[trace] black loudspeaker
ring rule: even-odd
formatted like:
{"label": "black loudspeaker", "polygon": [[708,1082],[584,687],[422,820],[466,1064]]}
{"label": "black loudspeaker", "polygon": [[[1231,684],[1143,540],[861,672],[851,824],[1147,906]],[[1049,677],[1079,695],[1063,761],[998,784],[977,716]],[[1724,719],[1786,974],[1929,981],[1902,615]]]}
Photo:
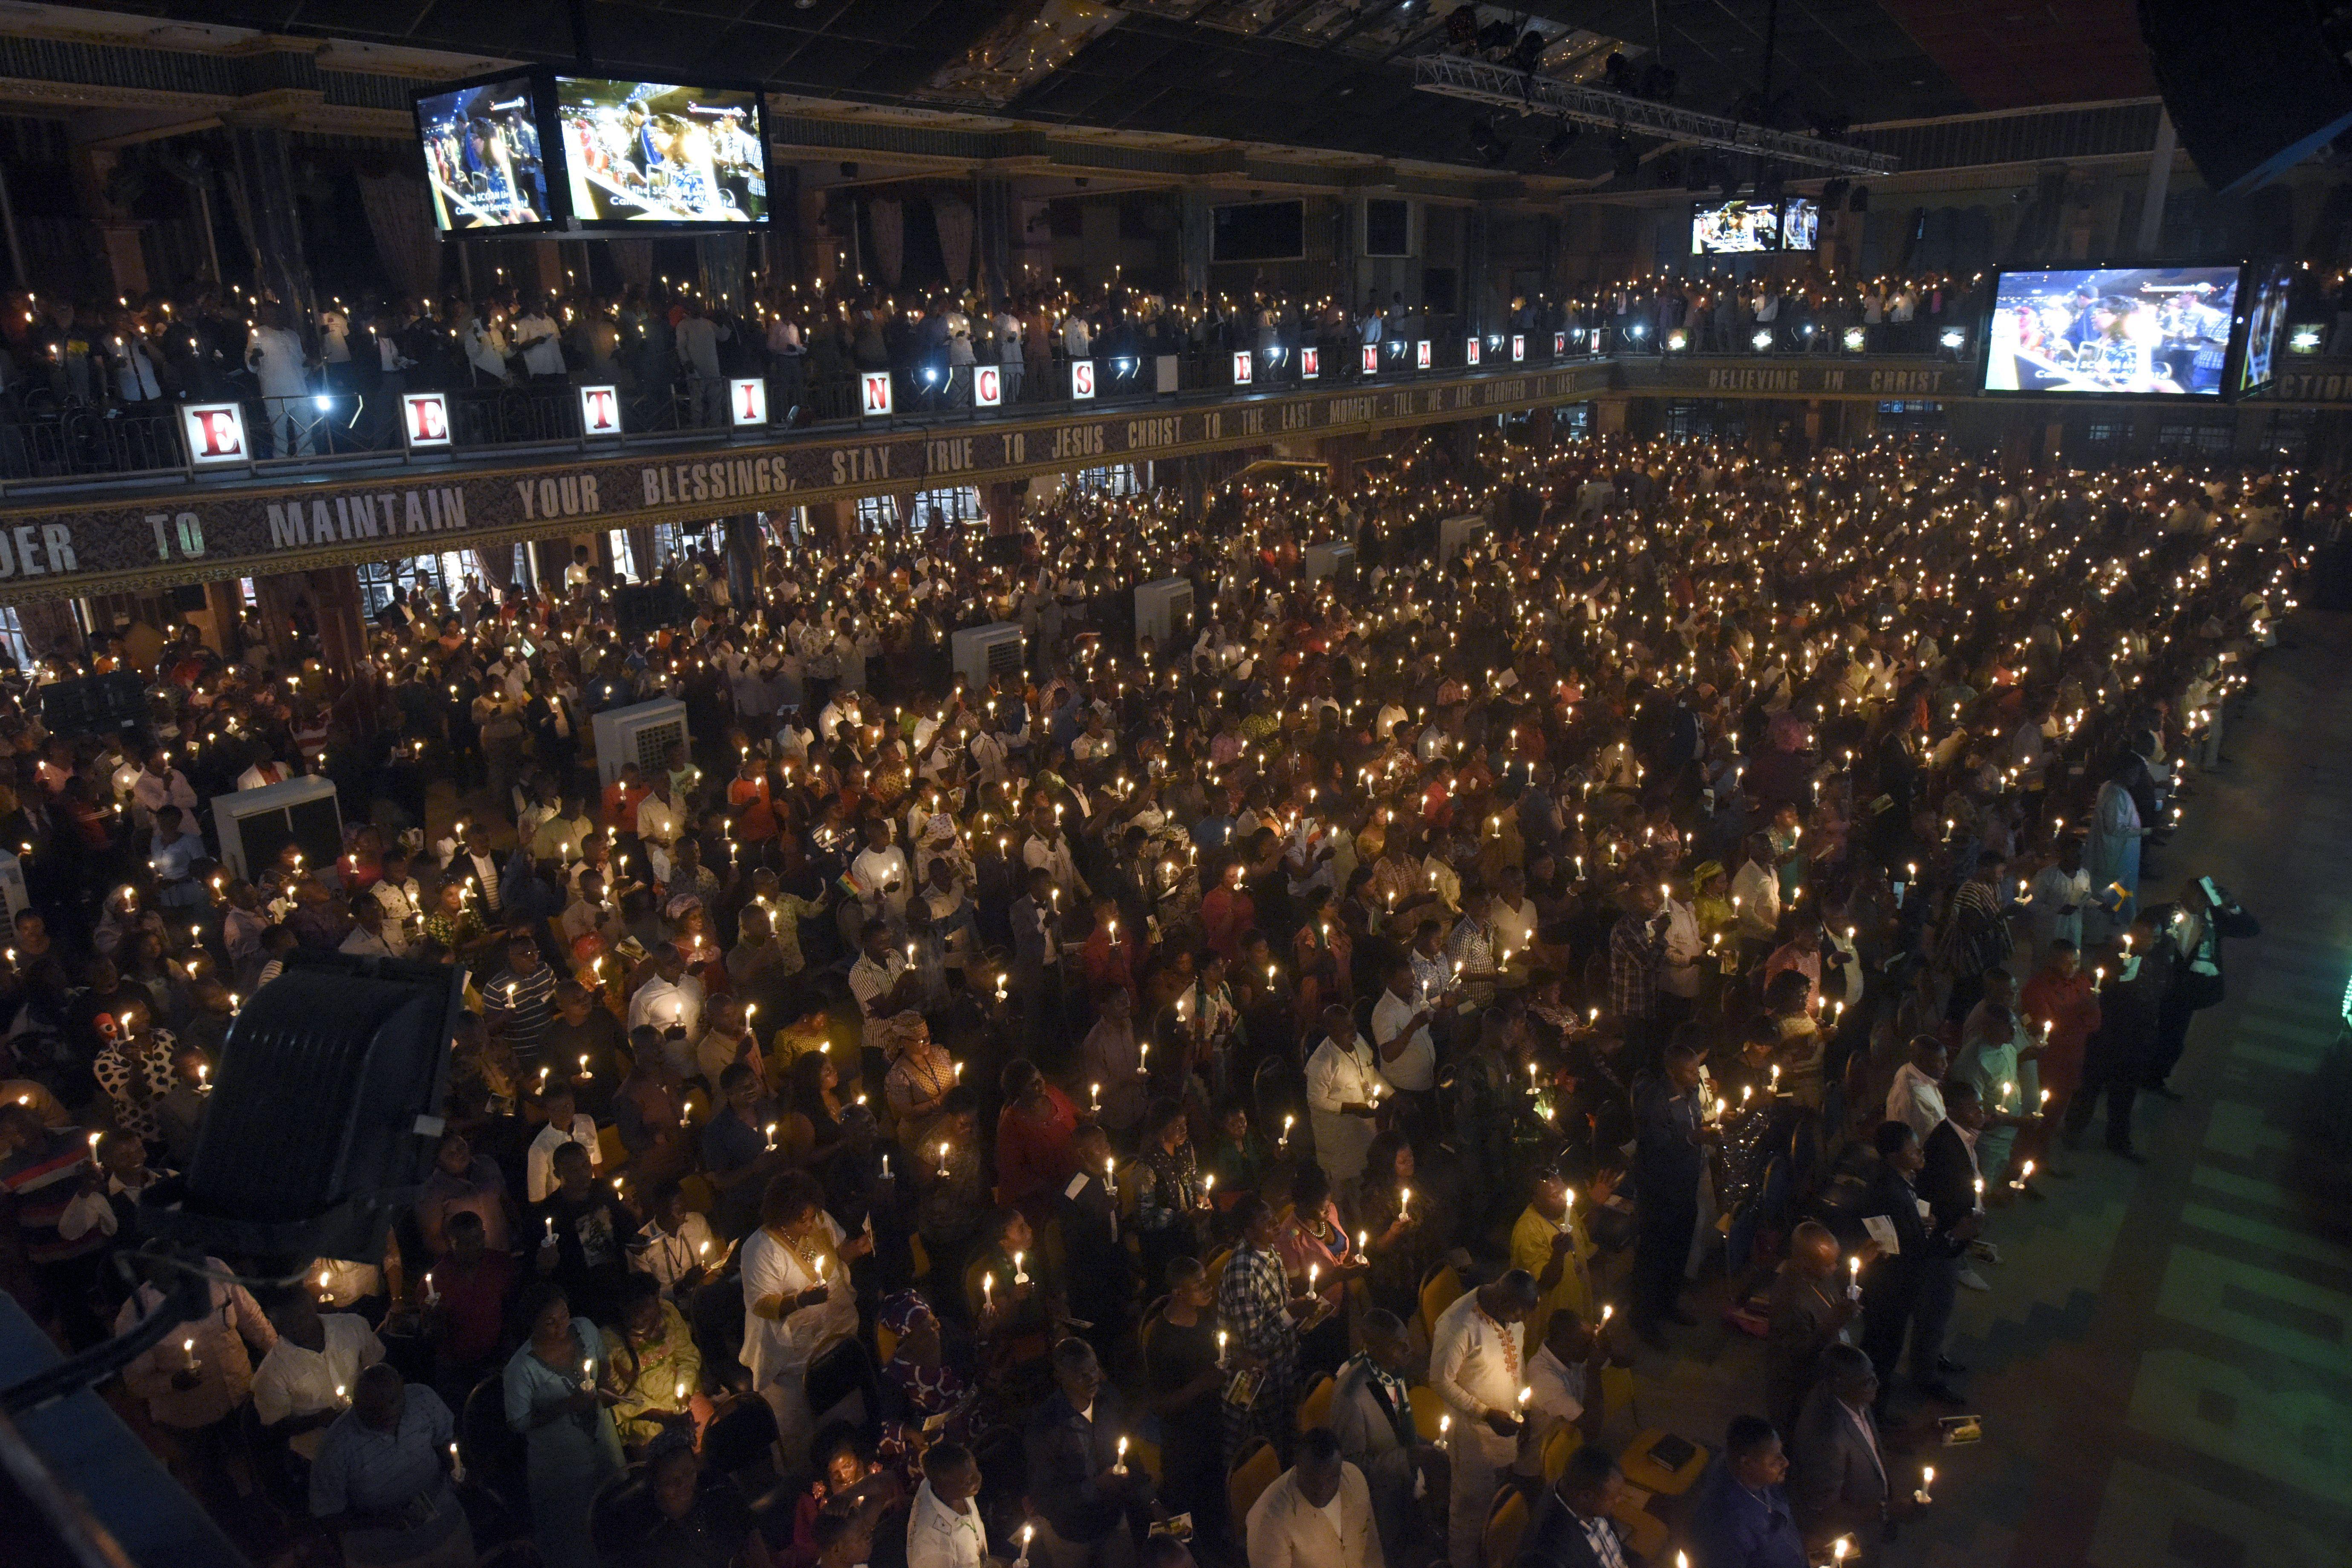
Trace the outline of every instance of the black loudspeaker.
{"label": "black loudspeaker", "polygon": [[2139,21],[2152,67],[2179,140],[2208,185],[2226,193],[2252,188],[2312,154],[2352,124],[2352,79],[2322,23],[2324,7],[2307,0],[2139,0]]}
{"label": "black loudspeaker", "polygon": [[140,727],[148,721],[144,680],[134,671],[118,671],[109,674],[58,682],[40,688],[44,726],[53,733],[70,734],[110,732]]}
{"label": "black loudspeaker", "polygon": [[684,590],[676,584],[665,581],[648,584],[619,587],[614,595],[615,629],[625,637],[645,637],[666,626],[683,628],[692,616],[692,604]]}

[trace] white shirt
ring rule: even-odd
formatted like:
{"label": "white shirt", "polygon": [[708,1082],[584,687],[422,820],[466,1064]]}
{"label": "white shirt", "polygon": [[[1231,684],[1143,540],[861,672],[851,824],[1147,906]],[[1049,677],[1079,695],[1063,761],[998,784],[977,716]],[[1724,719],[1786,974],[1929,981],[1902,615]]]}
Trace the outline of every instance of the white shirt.
{"label": "white shirt", "polygon": [[631,1254],[629,1261],[632,1270],[651,1275],[662,1287],[663,1295],[671,1296],[677,1279],[700,1263],[718,1263],[724,1252],[713,1253],[717,1244],[703,1215],[688,1210],[675,1233],[662,1230],[657,1224],[648,1223],[641,1233],[647,1242],[644,1249]]}
{"label": "white shirt", "polygon": [[601,1154],[593,1120],[583,1113],[575,1115],[568,1133],[551,1123],[542,1128],[526,1150],[526,1191],[529,1203],[541,1204],[558,1184],[551,1169],[556,1150],[567,1142],[578,1143],[588,1151],[593,1170],[601,1167]]}
{"label": "white shirt", "polygon": [[1372,1012],[1370,1023],[1373,1042],[1383,1049],[1380,1058],[1380,1070],[1396,1089],[1418,1092],[1432,1089],[1434,1080],[1434,1046],[1426,1025],[1416,1030],[1398,1057],[1388,1058],[1384,1049],[1420,1009],[1418,1002],[1402,1000],[1385,988]]}
{"label": "white shirt", "polygon": [[1528,1378],[1533,1393],[1528,1406],[1536,1413],[1573,1424],[1583,1415],[1587,1395],[1587,1368],[1581,1364],[1569,1366],[1547,1346],[1540,1348],[1528,1367]]}
{"label": "white shirt", "polygon": [[850,870],[854,882],[870,906],[886,907],[895,915],[904,911],[911,883],[911,874],[904,853],[894,844],[887,844],[881,847],[863,849],[851,860]]}
{"label": "white shirt", "polygon": [[1516,1438],[1499,1436],[1489,1429],[1483,1419],[1489,1412],[1516,1413],[1522,1360],[1518,1354],[1525,1324],[1498,1325],[1478,1307],[1478,1293],[1473,1289],[1453,1303],[1435,1323],[1430,1363],[1430,1383],[1454,1413],[1456,1442],[1466,1428],[1496,1463],[1508,1458]]}
{"label": "white shirt", "polygon": [[[354,1314],[336,1313],[322,1315],[323,1350],[314,1352],[281,1335],[254,1371],[251,1393],[256,1415],[263,1426],[273,1426],[289,1418],[311,1415],[349,1403],[362,1370],[383,1359],[383,1346],[363,1319]],[[289,1446],[307,1458],[312,1457],[324,1432],[322,1428],[293,1436]]]}
{"label": "white shirt", "polygon": [[847,1337],[856,1331],[857,1316],[854,1292],[838,1285],[844,1275],[837,1250],[846,1235],[830,1215],[824,1216],[829,1244],[822,1254],[826,1279],[837,1282],[826,1302],[785,1312],[782,1319],[771,1320],[750,1310],[766,1297],[781,1295],[788,1301],[821,1282],[814,1270],[793,1247],[777,1241],[764,1226],[751,1233],[740,1247],[740,1279],[747,1310],[740,1358],[751,1373],[755,1390],[782,1380],[795,1385],[815,1352],[835,1340]]}
{"label": "white shirt", "polygon": [[888,995],[908,966],[902,949],[887,950],[884,960],[878,963],[870,957],[861,955],[848,976],[850,987],[860,1006],[861,1017],[882,1016],[877,1008]]}
{"label": "white shirt", "polygon": [[1738,930],[1743,936],[1764,941],[1777,940],[1777,930],[1780,910],[1778,873],[1749,859],[1744,862],[1733,879],[1732,892],[1738,900]]}
{"label": "white shirt", "polygon": [[961,1512],[938,1497],[928,1478],[919,1484],[910,1510],[907,1531],[907,1568],[983,1568],[986,1558],[985,1531],[976,1508],[968,1500]]}
{"label": "white shirt", "polygon": [[664,1031],[672,1024],[683,1026],[689,1039],[699,1037],[705,996],[701,982],[690,974],[682,975],[677,983],[667,982],[657,973],[645,983],[632,997],[627,1023],[630,1030],[648,1024]]}
{"label": "white shirt", "polygon": [[1686,998],[1697,996],[1700,981],[1699,963],[1706,953],[1692,906],[1668,899],[1664,906],[1668,914],[1660,978],[1661,986],[1667,993]]}
{"label": "white shirt", "polygon": [[1343,1459],[1339,1487],[1330,1503],[1318,1509],[1300,1493],[1296,1468],[1285,1473],[1262,1492],[1244,1520],[1248,1568],[1387,1568],[1377,1528],[1368,1483],[1358,1466]]}
{"label": "white shirt", "polygon": [[1375,1087],[1391,1088],[1375,1063],[1371,1051],[1360,1036],[1347,1048],[1327,1035],[1313,1053],[1306,1068],[1310,1109],[1336,1115],[1344,1103],[1372,1104]]}
{"label": "white shirt", "polygon": [[1907,1060],[1900,1067],[1892,1082],[1886,1102],[1885,1120],[1906,1122],[1923,1142],[1936,1125],[1945,1120],[1945,1107],[1937,1083]]}
{"label": "white shirt", "polygon": [[637,827],[640,838],[649,843],[672,844],[679,837],[683,816],[682,805],[675,801],[667,802],[655,795],[649,795],[639,802],[637,808]]}

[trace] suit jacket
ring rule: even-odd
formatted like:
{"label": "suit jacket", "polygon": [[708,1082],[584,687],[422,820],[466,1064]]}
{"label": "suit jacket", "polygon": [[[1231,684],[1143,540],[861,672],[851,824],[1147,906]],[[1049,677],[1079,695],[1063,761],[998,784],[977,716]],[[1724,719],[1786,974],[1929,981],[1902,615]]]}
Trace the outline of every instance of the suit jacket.
{"label": "suit jacket", "polygon": [[1348,1459],[1368,1468],[1382,1456],[1414,1440],[1409,1402],[1402,1411],[1388,1408],[1380,1384],[1371,1375],[1360,1356],[1344,1363],[1337,1377],[1328,1422]]}
{"label": "suit jacket", "polygon": [[[1975,1185],[1979,1172],[1971,1152],[1957,1128],[1948,1120],[1932,1130],[1924,1146],[1925,1163],[1916,1184],[1916,1192],[1931,1205],[1932,1233],[1948,1233],[1959,1219],[1974,1210],[1977,1203]],[[1957,1256],[1966,1246],[1946,1237],[1942,1243],[1947,1256]]]}
{"label": "suit jacket", "polygon": [[1840,1338],[1843,1327],[1838,1308],[1844,1300],[1845,1280],[1836,1278],[1821,1281],[1784,1265],[1776,1279],[1769,1299],[1769,1326],[1766,1348],[1768,1415],[1786,1432],[1811,1385],[1821,1352]]}
{"label": "suit jacket", "polygon": [[1058,1388],[1034,1413],[1024,1436],[1029,1492],[1037,1509],[1066,1542],[1096,1542],[1122,1522],[1126,1511],[1117,1494],[1107,1492],[1099,1482],[1118,1461],[1117,1438],[1131,1431],[1118,1393],[1106,1381],[1097,1391],[1089,1419],[1074,1409]]}
{"label": "suit jacket", "polygon": [[[1864,1528],[1879,1520],[1890,1490],[1881,1455],[1875,1455],[1854,1414],[1826,1385],[1817,1386],[1806,1400],[1790,1443],[1787,1489],[1801,1529],[1811,1542]],[[1875,1435],[1874,1418],[1866,1409],[1857,1416]]]}
{"label": "suit jacket", "polygon": [[1245,1523],[1248,1568],[1385,1568],[1385,1560],[1373,1516],[1369,1484],[1357,1466],[1343,1461],[1336,1501],[1340,1518],[1336,1532],[1328,1514],[1300,1495],[1296,1468],[1282,1475],[1260,1495],[1249,1510]]}

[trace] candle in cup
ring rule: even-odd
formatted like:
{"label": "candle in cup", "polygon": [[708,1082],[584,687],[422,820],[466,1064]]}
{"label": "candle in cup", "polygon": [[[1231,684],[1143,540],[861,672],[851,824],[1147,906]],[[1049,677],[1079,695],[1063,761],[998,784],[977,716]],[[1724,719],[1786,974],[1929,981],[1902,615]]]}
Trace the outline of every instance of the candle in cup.
{"label": "candle in cup", "polygon": [[1915,1493],[1915,1500],[1924,1507],[1931,1502],[1931,1489],[1935,1473],[1933,1467],[1923,1467],[1921,1476],[1921,1484]]}

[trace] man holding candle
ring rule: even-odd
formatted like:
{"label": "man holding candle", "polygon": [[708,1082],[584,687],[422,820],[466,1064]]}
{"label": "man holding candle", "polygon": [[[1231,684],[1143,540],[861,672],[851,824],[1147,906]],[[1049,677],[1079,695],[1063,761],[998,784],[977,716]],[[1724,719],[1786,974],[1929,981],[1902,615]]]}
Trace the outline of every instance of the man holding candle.
{"label": "man holding candle", "polygon": [[356,1568],[467,1568],[476,1561],[475,1546],[464,1509],[449,1483],[457,1461],[455,1422],[447,1405],[428,1387],[404,1384],[397,1370],[382,1362],[359,1373],[352,1385],[351,1403],[320,1435],[307,1492],[310,1513],[340,1542],[345,1562]]}
{"label": "man holding candle", "polygon": [[1524,1326],[1541,1300],[1535,1278],[1525,1269],[1513,1269],[1494,1282],[1465,1294],[1444,1312],[1433,1326],[1430,1383],[1454,1414],[1448,1554],[1453,1568],[1479,1568],[1484,1527],[1502,1471],[1513,1462],[1521,1428],[1521,1392],[1525,1387]]}
{"label": "man holding candle", "polygon": [[1889,1459],[1883,1447],[1874,1411],[1880,1383],[1869,1357],[1857,1348],[1838,1343],[1823,1352],[1816,1383],[1794,1429],[1789,1463],[1791,1500],[1806,1546],[1818,1552],[1843,1535],[1869,1541],[1879,1534],[1885,1521],[1909,1506],[1890,1485]]}
{"label": "man holding candle", "polygon": [[321,1314],[307,1285],[289,1289],[269,1309],[269,1321],[278,1338],[253,1372],[254,1415],[268,1433],[306,1460],[315,1458],[320,1445],[320,1431],[342,1415],[363,1370],[383,1359],[383,1346],[362,1317],[348,1313]]}
{"label": "man holding candle", "polygon": [[1055,1390],[1033,1415],[1024,1436],[1028,1493],[1038,1514],[1036,1534],[1028,1552],[1037,1568],[1125,1568],[1136,1560],[1132,1524],[1141,1519],[1165,1517],[1147,1471],[1125,1461],[1121,1447],[1131,1430],[1120,1394],[1105,1380],[1094,1351],[1083,1339],[1065,1338],[1054,1346],[1049,1359]]}
{"label": "man holding candle", "polygon": [[1638,1079],[1634,1092],[1636,1142],[1633,1172],[1636,1194],[1637,1243],[1631,1279],[1635,1330],[1653,1348],[1663,1348],[1662,1321],[1688,1325],[1696,1321],[1677,1303],[1698,1215],[1699,1187],[1705,1169],[1706,1146],[1719,1136],[1702,1115],[1698,1050],[1680,1041],[1667,1047],[1661,1069]]}
{"label": "man holding candle", "polygon": [[1390,1089],[1374,1060],[1371,1049],[1360,1038],[1349,1010],[1335,1005],[1325,1009],[1321,1019],[1325,1035],[1307,1059],[1306,1073],[1308,1107],[1318,1162],[1336,1184],[1353,1181],[1364,1169],[1366,1154],[1374,1133],[1376,1095]]}
{"label": "man holding candle", "polygon": [[1328,1427],[1316,1427],[1302,1436],[1297,1465],[1261,1492],[1245,1518],[1249,1568],[1386,1568],[1382,1543],[1377,1532],[1370,1489],[1362,1471],[1343,1458],[1338,1439]]}
{"label": "man holding candle", "polygon": [[1782,1486],[1790,1465],[1774,1425],[1750,1414],[1731,1420],[1721,1454],[1711,1465],[1696,1489],[1685,1531],[1696,1562],[1705,1568],[1808,1568],[1811,1562]]}

